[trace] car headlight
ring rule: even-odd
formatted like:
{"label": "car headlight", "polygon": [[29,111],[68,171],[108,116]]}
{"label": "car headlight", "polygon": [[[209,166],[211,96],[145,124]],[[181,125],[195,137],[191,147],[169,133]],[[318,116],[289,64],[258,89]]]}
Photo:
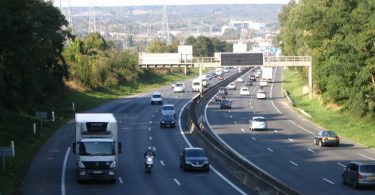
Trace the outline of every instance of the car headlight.
{"label": "car headlight", "polygon": [[186,164],[191,164],[191,162],[186,160],[185,163]]}
{"label": "car headlight", "polygon": [[116,168],[116,161],[114,161],[110,164],[110,168]]}
{"label": "car headlight", "polygon": [[81,168],[85,168],[85,165],[81,162],[83,161],[79,161],[78,163],[78,167]]}
{"label": "car headlight", "polygon": [[165,121],[161,121],[161,123],[165,123]]}
{"label": "car headlight", "polygon": [[207,160],[202,163],[207,164],[210,162]]}

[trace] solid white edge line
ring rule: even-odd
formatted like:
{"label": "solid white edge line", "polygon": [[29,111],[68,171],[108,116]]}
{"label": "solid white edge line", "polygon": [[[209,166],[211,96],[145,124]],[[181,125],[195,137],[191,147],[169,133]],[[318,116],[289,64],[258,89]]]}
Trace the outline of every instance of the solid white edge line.
{"label": "solid white edge line", "polygon": [[294,142],[294,140],[289,138],[288,139],[290,142]]}
{"label": "solid white edge line", "polygon": [[310,149],[307,150],[311,152],[313,153],[316,153],[314,150]]}
{"label": "solid white edge line", "polygon": [[323,180],[333,185],[335,184],[335,183],[325,178],[322,178]]}
{"label": "solid white edge line", "polygon": [[61,195],[65,195],[66,194],[65,181],[66,168],[67,162],[71,148],[69,146],[68,148],[65,155],[63,163],[62,173],[61,178]]}
{"label": "solid white edge line", "polygon": [[274,152],[271,148],[267,147],[267,150],[271,151],[269,152]]}
{"label": "solid white edge line", "polygon": [[275,109],[279,114],[283,114],[282,113],[275,105],[273,101],[271,101],[271,103]]}
{"label": "solid white edge line", "polygon": [[122,184],[123,184],[123,181],[121,177],[118,177],[119,182]]}
{"label": "solid white edge line", "polygon": [[[238,187],[224,176],[217,170],[211,165],[210,164],[210,169],[211,169],[222,179],[228,184],[236,190],[241,194],[245,195],[247,194]],[[189,103],[193,101],[194,97],[195,98],[200,95],[198,93],[197,95],[193,97],[193,99],[189,100],[182,108],[180,113],[179,114],[179,127],[180,133],[183,137],[185,141],[189,146],[190,147],[192,147],[192,145],[188,140],[183,131],[182,128],[181,124],[182,112]],[[205,108],[205,119],[209,126],[210,128],[210,126],[207,119],[207,114],[206,109],[207,111],[208,103]],[[212,99],[209,101],[212,101],[213,97]]]}
{"label": "solid white edge line", "polygon": [[370,160],[373,160],[374,162],[375,159],[368,156],[364,155],[360,153],[357,153],[357,154]]}
{"label": "solid white edge line", "polygon": [[311,134],[312,135],[314,135],[314,133],[297,124],[291,120],[287,120],[296,126]]}
{"label": "solid white edge line", "polygon": [[256,141],[256,138],[255,137],[251,137],[252,140]]}
{"label": "solid white edge line", "polygon": [[161,160],[160,159],[160,164],[163,166],[165,166],[165,163]]}

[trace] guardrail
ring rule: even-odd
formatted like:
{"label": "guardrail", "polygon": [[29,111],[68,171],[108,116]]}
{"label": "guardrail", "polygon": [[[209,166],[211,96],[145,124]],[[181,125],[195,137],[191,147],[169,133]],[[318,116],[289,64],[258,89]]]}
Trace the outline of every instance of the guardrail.
{"label": "guardrail", "polygon": [[217,91],[219,87],[225,86],[236,79],[239,76],[245,73],[248,69],[247,69],[242,72],[236,74],[217,84],[204,92],[203,96],[196,97],[188,108],[186,116],[187,125],[193,138],[206,150],[210,158],[211,162],[218,163],[222,165],[249,190],[261,194],[299,194],[297,191],[272,176],[261,170],[255,165],[245,159],[222,142],[209,128],[204,116],[204,112],[205,106]]}

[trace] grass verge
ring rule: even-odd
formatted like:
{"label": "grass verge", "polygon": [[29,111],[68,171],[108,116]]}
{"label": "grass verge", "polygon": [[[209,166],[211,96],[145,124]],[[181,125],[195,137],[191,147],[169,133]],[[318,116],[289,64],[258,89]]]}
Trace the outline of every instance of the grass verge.
{"label": "grass verge", "polygon": [[[35,104],[16,113],[4,110],[0,110],[2,114],[0,118],[0,146],[9,146],[12,139],[15,143],[16,153],[16,157],[7,157],[5,160],[5,169],[3,170],[2,158],[0,164],[0,195],[17,194],[21,194],[23,180],[28,168],[32,161],[34,156],[49,137],[61,126],[74,117],[72,102],[75,104],[76,112],[84,112],[84,111],[114,99],[152,90],[169,84],[173,81],[181,81],[193,77],[198,74],[198,70],[193,67],[187,75],[174,73],[158,75],[150,73],[146,74],[140,81],[129,82],[126,86],[113,86],[112,88],[101,89],[96,91],[84,92],[85,93],[72,90],[67,90],[67,96],[63,99],[54,98],[46,101],[42,104]],[[40,121],[36,119],[35,114],[38,110],[48,112],[48,119],[43,121],[43,128],[42,129]],[[51,122],[51,111],[55,111],[55,122]],[[35,135],[33,132],[33,125],[35,122],[37,126],[37,131]]]}
{"label": "grass verge", "polygon": [[336,131],[339,135],[354,141],[361,144],[365,145],[371,148],[375,148],[375,121],[367,119],[362,118],[354,117],[349,113],[338,109],[334,107],[332,108],[326,105],[323,105],[317,97],[310,99],[308,94],[303,94],[302,91],[303,86],[308,82],[303,79],[295,69],[290,69],[283,72],[282,76],[283,84],[283,89],[288,90],[292,98],[295,103],[295,106],[304,110],[312,116],[312,121],[322,127],[326,129],[331,129]]}

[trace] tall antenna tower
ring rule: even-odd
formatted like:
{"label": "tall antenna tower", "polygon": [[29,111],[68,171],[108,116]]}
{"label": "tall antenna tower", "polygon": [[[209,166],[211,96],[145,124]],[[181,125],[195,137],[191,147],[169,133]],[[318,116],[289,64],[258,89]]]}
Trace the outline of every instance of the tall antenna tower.
{"label": "tall antenna tower", "polygon": [[89,24],[88,33],[97,32],[96,26],[95,11],[95,1],[93,4],[93,0],[90,0],[89,13]]}
{"label": "tall antenna tower", "polygon": [[165,1],[163,0],[163,4],[162,17],[162,39],[165,39],[168,45],[171,41],[170,40],[169,25],[168,20],[167,9]]}

